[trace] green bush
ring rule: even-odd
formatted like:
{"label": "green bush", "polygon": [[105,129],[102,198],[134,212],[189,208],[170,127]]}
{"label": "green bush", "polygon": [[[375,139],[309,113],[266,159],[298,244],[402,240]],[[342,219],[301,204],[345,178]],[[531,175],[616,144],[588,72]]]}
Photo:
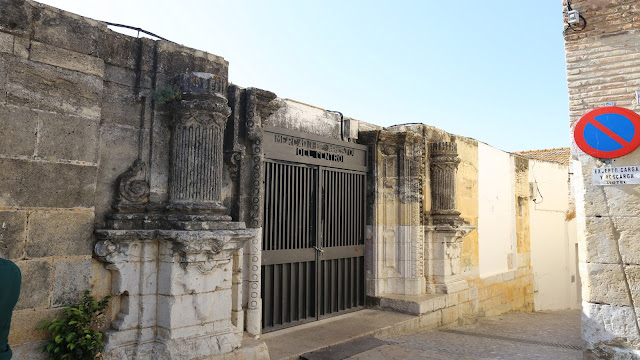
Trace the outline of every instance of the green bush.
{"label": "green bush", "polygon": [[108,305],[109,296],[105,297],[102,301],[96,301],[90,294],[90,290],[85,290],[82,298],[80,302],[70,307],[66,308],[63,312],[64,317],[51,320],[45,320],[37,329],[47,329],[51,334],[48,344],[43,347],[41,351],[49,353],[49,360],[88,360],[98,358],[104,347],[101,333],[97,331],[98,319]]}

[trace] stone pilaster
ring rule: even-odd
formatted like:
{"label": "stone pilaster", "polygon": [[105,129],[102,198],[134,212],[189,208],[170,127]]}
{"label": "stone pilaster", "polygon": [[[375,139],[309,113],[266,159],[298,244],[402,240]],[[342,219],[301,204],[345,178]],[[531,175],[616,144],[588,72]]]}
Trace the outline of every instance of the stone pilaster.
{"label": "stone pilaster", "polygon": [[244,329],[242,270],[245,244],[251,239],[253,244],[260,235],[259,229],[245,229],[244,222],[232,222],[222,204],[223,138],[231,110],[227,104],[225,79],[207,73],[188,73],[177,78],[183,96],[180,101],[169,105],[171,112],[171,151],[168,203],[149,203],[148,198],[148,183],[144,182],[145,164],[138,161],[119,178],[119,190],[114,213],[109,216],[107,227],[95,231],[99,240],[93,252],[114,273],[112,291],[120,300],[120,311],[106,335],[105,359],[210,359],[240,348]]}
{"label": "stone pilaster", "polygon": [[424,138],[412,132],[381,131],[362,135],[361,141],[372,146],[372,157],[369,179],[369,188],[374,191],[368,196],[370,202],[369,207],[371,214],[368,222],[367,247],[372,254],[371,258],[367,259],[368,283],[368,296],[381,296],[386,294],[405,295],[417,295],[423,293],[425,288],[424,265],[424,231],[422,222],[425,155]]}
{"label": "stone pilaster", "polygon": [[461,255],[463,238],[476,227],[470,226],[460,217],[460,212],[456,210],[455,198],[456,194],[456,183],[457,167],[460,162],[457,151],[457,145],[453,142],[437,142],[429,144],[430,164],[431,196],[432,200],[430,216],[431,226],[427,226],[427,231],[432,243],[432,253],[430,268],[432,272],[429,277],[428,291],[439,293],[451,293],[466,289],[469,285],[461,277],[460,259]]}
{"label": "stone pilaster", "polygon": [[224,128],[231,111],[224,93],[226,86],[225,80],[211,74],[201,73],[182,74],[178,80],[182,93],[182,99],[173,106],[172,142],[169,190],[169,208],[174,211],[179,210],[194,213],[205,212],[220,213],[225,210],[221,200]]}
{"label": "stone pilaster", "polygon": [[431,206],[431,214],[434,224],[447,224],[454,225],[454,223],[461,221],[460,217],[460,212],[456,210],[455,201],[455,188],[457,168],[460,160],[457,156],[457,145],[452,142],[437,142],[429,144],[430,160],[430,172],[432,203]]}

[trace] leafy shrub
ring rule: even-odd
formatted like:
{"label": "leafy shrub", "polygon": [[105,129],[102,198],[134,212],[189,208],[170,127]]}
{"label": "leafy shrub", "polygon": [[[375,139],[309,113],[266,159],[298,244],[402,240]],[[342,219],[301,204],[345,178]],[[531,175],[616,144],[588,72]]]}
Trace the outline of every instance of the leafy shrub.
{"label": "leafy shrub", "polygon": [[49,360],[78,360],[99,359],[104,346],[101,333],[97,331],[98,320],[98,316],[102,315],[105,308],[107,307],[110,296],[105,297],[102,301],[96,301],[90,294],[89,290],[85,290],[82,298],[80,302],[70,307],[66,308],[63,312],[64,317],[51,320],[45,320],[37,329],[47,329],[51,334],[48,344],[43,347],[41,351],[49,353]]}
{"label": "leafy shrub", "polygon": [[156,106],[162,106],[173,101],[180,100],[182,93],[180,87],[176,85],[174,85],[158,90],[151,90],[151,97],[155,102]]}

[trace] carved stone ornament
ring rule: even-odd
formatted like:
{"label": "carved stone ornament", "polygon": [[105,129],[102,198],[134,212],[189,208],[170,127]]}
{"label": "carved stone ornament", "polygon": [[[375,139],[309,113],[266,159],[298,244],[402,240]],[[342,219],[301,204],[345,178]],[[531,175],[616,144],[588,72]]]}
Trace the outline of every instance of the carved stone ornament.
{"label": "carved stone ornament", "polygon": [[115,200],[120,202],[124,200],[133,203],[143,203],[148,201],[149,191],[149,185],[145,178],[146,174],[146,164],[138,158],[129,169],[118,177],[117,181],[118,187]]}
{"label": "carved stone ornament", "polygon": [[225,152],[225,162],[228,166],[229,172],[231,179],[235,180],[237,179],[241,161],[245,153],[244,145],[241,150],[237,150]]}
{"label": "carved stone ornament", "polygon": [[231,113],[231,109],[227,104],[227,99],[221,95],[217,94],[194,95],[184,94],[181,101],[172,106],[174,123],[182,125],[191,125],[212,126],[210,125],[224,126],[228,117]]}

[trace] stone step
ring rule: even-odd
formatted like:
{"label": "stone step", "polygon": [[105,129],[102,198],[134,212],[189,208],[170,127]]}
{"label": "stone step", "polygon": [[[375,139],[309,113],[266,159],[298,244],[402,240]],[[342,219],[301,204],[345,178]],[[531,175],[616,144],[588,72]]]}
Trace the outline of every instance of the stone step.
{"label": "stone step", "polygon": [[290,360],[298,359],[305,354],[365,337],[394,335],[411,333],[424,328],[428,328],[428,324],[421,324],[421,317],[407,314],[368,309],[355,312],[293,327],[265,334],[260,338],[267,344],[271,360],[285,359]]}

